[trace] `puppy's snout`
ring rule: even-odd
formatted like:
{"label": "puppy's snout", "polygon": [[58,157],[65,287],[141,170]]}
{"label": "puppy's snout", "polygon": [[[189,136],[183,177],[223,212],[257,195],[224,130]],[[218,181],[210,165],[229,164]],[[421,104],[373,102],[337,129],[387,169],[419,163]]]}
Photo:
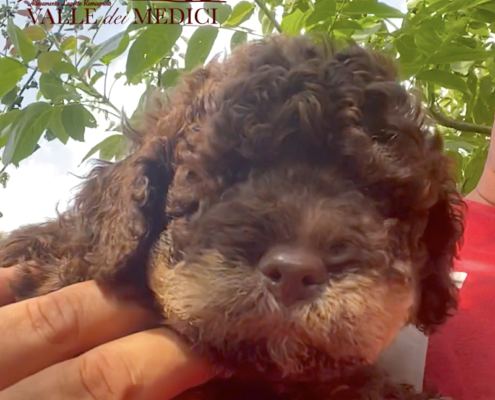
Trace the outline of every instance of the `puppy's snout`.
{"label": "puppy's snout", "polygon": [[268,287],[277,299],[287,306],[289,306],[301,300],[308,300],[317,294],[322,285],[327,282],[328,276],[325,264],[320,257],[308,250],[297,248],[278,247],[268,252],[262,259],[259,266],[260,270],[268,279]]}

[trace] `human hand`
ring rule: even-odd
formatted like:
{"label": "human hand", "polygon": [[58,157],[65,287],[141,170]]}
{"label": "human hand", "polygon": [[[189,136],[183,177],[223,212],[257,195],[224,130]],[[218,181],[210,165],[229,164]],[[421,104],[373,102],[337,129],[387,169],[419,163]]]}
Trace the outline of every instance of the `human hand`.
{"label": "human hand", "polygon": [[[209,369],[207,363],[196,356],[170,332],[165,329],[155,329],[144,331],[153,319],[149,313],[134,304],[118,302],[91,281],[74,285],[48,295],[0,307],[0,400],[70,400],[74,399],[101,400],[167,400],[190,388],[203,383],[209,379]],[[0,269],[0,306],[11,302],[13,296],[8,293],[8,280],[13,276],[13,268]]]}
{"label": "human hand", "polygon": [[475,189],[464,198],[487,205],[495,206],[495,122],[491,132],[491,139],[489,151],[482,176]]}

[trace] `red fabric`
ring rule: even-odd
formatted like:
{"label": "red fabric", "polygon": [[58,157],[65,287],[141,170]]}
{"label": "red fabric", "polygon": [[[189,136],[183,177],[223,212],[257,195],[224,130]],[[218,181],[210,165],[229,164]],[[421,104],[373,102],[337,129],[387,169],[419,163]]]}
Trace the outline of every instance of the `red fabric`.
{"label": "red fabric", "polygon": [[485,205],[465,200],[468,206],[464,244],[461,253],[461,259],[456,266],[457,271],[466,272],[467,276],[461,289],[459,310],[438,333],[430,336],[426,362],[425,383],[432,383],[446,396],[450,396],[457,400],[495,400],[495,207]]}

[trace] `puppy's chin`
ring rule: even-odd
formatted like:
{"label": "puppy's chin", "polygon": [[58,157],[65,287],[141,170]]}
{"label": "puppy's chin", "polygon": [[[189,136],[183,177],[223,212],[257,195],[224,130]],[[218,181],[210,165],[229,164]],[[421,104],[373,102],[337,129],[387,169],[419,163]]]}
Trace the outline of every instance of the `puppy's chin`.
{"label": "puppy's chin", "polygon": [[164,323],[190,341],[200,352],[204,352],[222,370],[234,373],[242,371],[243,375],[259,376],[264,379],[325,380],[342,377],[358,368],[375,362],[379,355],[393,340],[408,319],[413,305],[414,291],[410,279],[388,278],[382,274],[373,274],[373,267],[367,275],[349,274],[331,283],[313,301],[297,303],[288,308],[279,304],[267,289],[261,274],[252,267],[230,263],[215,251],[198,257],[194,262],[182,262],[170,269],[158,262],[153,265],[150,284],[163,308]]}

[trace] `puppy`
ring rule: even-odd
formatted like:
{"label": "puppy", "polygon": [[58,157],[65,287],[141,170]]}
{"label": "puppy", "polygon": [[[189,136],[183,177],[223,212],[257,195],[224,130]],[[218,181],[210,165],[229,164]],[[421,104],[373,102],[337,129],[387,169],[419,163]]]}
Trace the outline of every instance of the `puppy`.
{"label": "puppy", "polygon": [[441,137],[428,125],[421,104],[398,83],[397,70],[392,60],[380,53],[353,47],[339,52],[305,38],[279,35],[238,47],[226,60],[213,62],[188,74],[157,112],[146,114],[140,133],[134,133],[134,150],[123,162],[98,164],[83,184],[72,206],[55,220],[17,230],[1,242],[0,266],[21,265],[21,271],[13,287],[19,299],[45,294],[80,281],[93,279],[146,301],[161,312],[163,324],[180,334],[196,351],[210,359],[218,378],[206,385],[181,395],[181,399],[221,400],[246,399],[322,400],[353,399],[430,399],[430,393],[416,394],[408,387],[392,384],[373,364],[405,325],[412,324],[428,334],[441,325],[457,306],[457,292],[450,275],[463,232],[462,200],[457,191],[450,162],[444,153]]}

